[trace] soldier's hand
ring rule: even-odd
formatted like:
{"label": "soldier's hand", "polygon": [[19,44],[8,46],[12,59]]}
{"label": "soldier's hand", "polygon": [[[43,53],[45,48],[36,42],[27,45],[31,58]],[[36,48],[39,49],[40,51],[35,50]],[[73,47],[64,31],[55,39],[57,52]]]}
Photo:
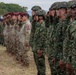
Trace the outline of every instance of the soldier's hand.
{"label": "soldier's hand", "polygon": [[69,64],[66,64],[66,68],[69,69],[70,69],[72,68],[71,64],[67,63]]}
{"label": "soldier's hand", "polygon": [[38,53],[38,57],[41,57],[43,53],[43,51],[42,50],[38,50],[37,53]]}
{"label": "soldier's hand", "polygon": [[74,74],[73,73],[72,65],[68,63],[67,65],[66,63],[66,67],[70,74],[70,75]]}
{"label": "soldier's hand", "polygon": [[52,62],[54,65],[55,66],[56,61],[55,57],[53,60],[52,58]]}
{"label": "soldier's hand", "polygon": [[59,61],[60,69],[63,70],[65,69],[65,63],[61,60]]}

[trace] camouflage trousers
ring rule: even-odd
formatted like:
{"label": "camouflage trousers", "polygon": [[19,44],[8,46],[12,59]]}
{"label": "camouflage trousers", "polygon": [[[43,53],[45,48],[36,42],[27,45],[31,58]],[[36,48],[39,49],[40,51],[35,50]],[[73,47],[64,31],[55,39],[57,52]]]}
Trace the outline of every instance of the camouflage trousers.
{"label": "camouflage trousers", "polygon": [[72,58],[72,65],[74,69],[74,74],[76,75],[76,56],[75,54]]}
{"label": "camouflage trousers", "polygon": [[28,65],[29,63],[29,58],[28,53],[30,49],[30,47],[28,47],[24,46],[20,41],[18,48],[19,47],[17,52],[16,59],[21,62],[24,64],[22,65]]}
{"label": "camouflage trousers", "polygon": [[57,74],[56,70],[55,65],[52,60],[55,58],[51,56],[48,56],[48,59],[50,67],[51,75],[56,75]]}
{"label": "camouflage trousers", "polygon": [[5,41],[6,51],[10,53],[10,49],[11,45],[10,47],[10,41],[7,39],[5,39]]}
{"label": "camouflage trousers", "polygon": [[10,46],[10,52],[11,54],[15,54],[15,48],[16,50],[15,43],[15,39],[10,38],[12,39],[9,40],[13,40],[9,42]]}
{"label": "camouflage trousers", "polygon": [[0,44],[3,45],[4,45],[4,36],[2,35],[0,35]]}
{"label": "camouflage trousers", "polygon": [[[71,65],[72,65],[73,73],[71,75],[76,75],[76,55],[72,55],[74,56],[71,56],[71,63],[70,60],[68,60]],[[68,70],[66,68],[66,75],[70,75],[70,74]],[[68,59],[69,59],[69,58],[68,57]]]}
{"label": "camouflage trousers", "polygon": [[[48,59],[50,67],[51,73],[51,75],[66,75],[64,70],[63,72],[60,68],[60,67],[59,63],[60,59],[58,54],[60,53],[56,53],[55,50],[51,49],[52,50],[48,50],[47,55],[48,53]],[[56,54],[57,54],[57,55],[56,56]]]}
{"label": "camouflage trousers", "polygon": [[34,60],[37,67],[37,71],[38,71],[37,75],[46,75],[45,72],[46,71],[45,64],[45,55],[43,54],[40,58],[37,53],[33,52]]}

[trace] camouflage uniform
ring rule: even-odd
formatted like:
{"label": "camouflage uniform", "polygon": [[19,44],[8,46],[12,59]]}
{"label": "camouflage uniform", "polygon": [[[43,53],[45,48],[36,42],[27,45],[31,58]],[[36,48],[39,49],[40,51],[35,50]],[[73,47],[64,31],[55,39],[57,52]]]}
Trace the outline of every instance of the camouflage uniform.
{"label": "camouflage uniform", "polygon": [[[64,41],[64,45],[62,46],[64,46],[63,50],[63,54],[64,56],[63,61],[67,62],[65,63],[69,63],[73,66],[72,67],[74,70],[75,75],[76,75],[76,46],[75,48],[76,42],[76,38],[75,33],[76,35],[76,28],[75,30],[76,26],[75,28],[76,21],[73,21],[68,27],[66,32],[67,34],[67,35]],[[67,75],[69,74],[67,71]],[[73,73],[73,75],[74,75],[74,74]]]}
{"label": "camouflage uniform", "polygon": [[9,49],[9,31],[10,33],[9,29],[9,25],[5,24],[4,31],[3,32],[5,45],[7,49],[7,52],[11,51]]}
{"label": "camouflage uniform", "polygon": [[[56,53],[57,51],[55,58],[56,56],[57,61],[55,62],[57,63],[56,66],[57,67],[59,67],[59,61],[63,59],[63,43],[65,36],[65,32],[68,25],[68,21],[66,20],[62,20],[64,21],[60,21],[58,24],[58,25],[55,36],[56,40],[55,38],[56,42],[55,40],[55,47]],[[61,72],[59,70],[59,73],[58,74]],[[56,69],[58,70],[60,69]],[[62,75],[64,75],[63,73]]]}
{"label": "camouflage uniform", "polygon": [[16,30],[17,22],[14,22],[13,20],[13,24],[11,29],[10,30],[11,39],[12,41],[11,42],[12,46],[11,44],[12,51],[11,52],[12,54],[16,54],[17,52],[17,48],[16,50],[17,46],[16,48],[16,43],[17,41],[16,40],[17,36],[16,38],[17,33],[16,35]]}
{"label": "camouflage uniform", "polygon": [[[45,50],[45,38],[46,34],[45,23],[43,22],[42,24],[38,24],[38,25],[35,32],[34,39],[34,48],[33,46],[34,57],[36,62],[38,73],[38,75],[45,75],[45,69],[46,71],[45,66],[45,54],[44,56]],[[43,53],[41,57],[38,57],[37,51],[39,50],[43,50]]]}
{"label": "camouflage uniform", "polygon": [[[50,16],[49,26],[48,24],[49,28],[47,28],[47,33],[46,46],[47,51],[46,51],[48,55],[48,59],[50,67],[51,73],[53,75],[57,75],[57,71],[55,65],[56,61],[54,64],[53,59],[54,61],[55,57],[56,52],[54,47],[55,41],[55,36],[58,20],[59,22],[59,18],[55,15],[56,16]],[[57,9],[60,2],[57,2],[53,4],[50,8],[50,10],[54,10]],[[47,24],[47,23],[46,22],[46,24]]]}
{"label": "camouflage uniform", "polygon": [[4,28],[1,22],[0,24],[0,44],[4,45],[2,44],[4,44],[4,39],[3,32]]}
{"label": "camouflage uniform", "polygon": [[12,52],[10,53],[15,54],[15,29],[14,25],[15,27],[14,23],[12,26],[11,33],[11,37],[12,43],[11,41],[12,45]]}
{"label": "camouflage uniform", "polygon": [[3,33],[4,37],[4,43],[6,46],[6,35],[7,37],[6,33],[7,25],[5,25]]}
{"label": "camouflage uniform", "polygon": [[53,75],[57,74],[56,73],[55,64],[54,65],[53,61],[55,58],[55,53],[56,55],[54,48],[54,39],[53,35],[55,34],[53,34],[55,31],[52,25],[48,28],[47,34],[47,38],[46,42],[47,48],[46,46],[47,50],[48,51],[46,51],[48,55],[48,59],[50,67],[51,73]]}
{"label": "camouflage uniform", "polygon": [[20,53],[22,58],[21,58],[23,62],[24,66],[25,65],[29,64],[28,52],[30,49],[30,47],[26,46],[26,44],[30,45],[29,44],[30,37],[31,25],[29,21],[25,22],[23,22],[23,25],[20,32],[20,37],[21,49]]}
{"label": "camouflage uniform", "polygon": [[[46,75],[45,72],[46,71],[45,64],[45,45],[46,33],[45,22],[41,22],[43,23],[37,23],[36,28],[36,30],[34,35],[34,39],[33,43],[34,41],[32,52],[33,50],[34,55],[34,59],[37,67],[38,74],[36,75]],[[38,54],[38,50],[42,50],[42,54],[39,58]],[[41,10],[37,13],[39,13],[39,12],[41,13],[37,15],[43,14],[42,15],[44,14],[42,13],[40,11],[44,12],[43,11],[43,10]]]}
{"label": "camouflage uniform", "polygon": [[20,63],[21,61],[21,53],[22,49],[21,46],[22,48],[21,44],[22,45],[20,41],[20,34],[21,36],[20,31],[22,27],[22,23],[21,21],[20,25],[20,27],[18,23],[17,30],[17,36],[16,37],[17,41],[16,39],[17,43],[17,51],[16,58]]}
{"label": "camouflage uniform", "polygon": [[[63,45],[63,60],[66,64],[70,64],[72,66],[73,72],[73,74],[71,71],[72,74],[71,75],[76,75],[76,50],[75,52],[76,48],[75,46],[76,44],[76,35],[75,37],[76,32],[76,28],[75,23],[76,25],[76,20],[70,20],[69,26],[68,26],[66,31],[66,35]],[[76,9],[76,5],[75,2],[72,2],[70,6],[70,8],[74,8],[75,7]],[[70,75],[70,72],[69,73],[68,69],[66,69],[66,75]]]}
{"label": "camouflage uniform", "polygon": [[14,29],[15,27],[15,54],[19,53],[18,52],[19,46],[19,26],[16,22]]}
{"label": "camouflage uniform", "polygon": [[31,28],[32,26],[31,31],[30,41],[30,45],[33,49],[33,46],[34,34],[36,30],[37,21],[33,21],[32,24]]}
{"label": "camouflage uniform", "polygon": [[[37,22],[39,21],[34,20],[32,21],[31,32],[30,41],[30,45],[33,49],[33,43],[34,35],[36,28]],[[34,11],[35,11],[35,15],[31,16],[34,17],[36,15],[37,11],[41,9],[41,7],[39,6],[33,6],[31,10]]]}
{"label": "camouflage uniform", "polygon": [[[13,38],[12,40],[13,36],[12,35],[13,27],[10,23],[9,30],[9,40],[8,38],[9,42],[9,46],[10,44],[9,48],[9,52],[12,53],[13,51],[13,49],[14,47],[12,42],[13,42]],[[10,41],[11,39],[12,41]]]}
{"label": "camouflage uniform", "polygon": [[[65,70],[61,70],[59,63],[59,61],[63,59],[63,42],[65,38],[65,34],[67,34],[65,32],[69,23],[69,19],[65,18],[67,19],[64,19],[60,20],[58,24],[57,23],[57,27],[55,35],[55,40],[54,47],[56,52],[55,57],[56,61],[56,65],[55,65],[57,72],[58,75],[65,75],[66,70],[65,72]],[[66,2],[63,3],[62,2],[60,8],[66,8],[67,6],[66,7]]]}

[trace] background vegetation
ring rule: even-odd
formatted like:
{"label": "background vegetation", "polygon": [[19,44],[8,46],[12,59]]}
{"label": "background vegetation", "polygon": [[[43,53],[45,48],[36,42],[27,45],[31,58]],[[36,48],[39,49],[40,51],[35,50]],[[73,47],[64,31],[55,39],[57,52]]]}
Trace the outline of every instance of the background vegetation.
{"label": "background vegetation", "polygon": [[28,7],[23,7],[17,4],[12,4],[14,3],[9,4],[6,4],[2,2],[0,4],[0,15],[2,15],[9,12],[25,12],[27,8]]}

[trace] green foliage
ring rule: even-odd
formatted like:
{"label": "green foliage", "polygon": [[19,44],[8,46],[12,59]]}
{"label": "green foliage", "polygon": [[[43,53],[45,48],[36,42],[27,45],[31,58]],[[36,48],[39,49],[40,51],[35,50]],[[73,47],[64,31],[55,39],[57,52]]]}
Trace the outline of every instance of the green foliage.
{"label": "green foliage", "polygon": [[8,12],[25,12],[27,10],[25,8],[17,4],[11,4],[13,3],[9,4],[6,4],[2,2],[0,4],[0,15],[4,14]]}
{"label": "green foliage", "polygon": [[1,8],[0,9],[0,15],[2,15],[6,13],[7,13],[7,11]]}

